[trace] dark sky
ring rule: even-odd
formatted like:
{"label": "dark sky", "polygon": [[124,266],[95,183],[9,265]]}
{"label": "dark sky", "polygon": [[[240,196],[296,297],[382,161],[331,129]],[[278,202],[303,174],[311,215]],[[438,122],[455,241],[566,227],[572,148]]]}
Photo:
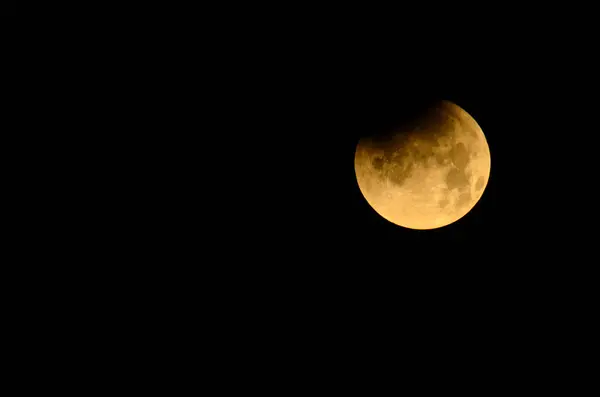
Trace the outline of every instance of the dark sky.
{"label": "dark sky", "polygon": [[[317,303],[322,299],[332,306],[339,298],[341,307],[322,310],[377,313],[385,318],[385,309],[401,300],[410,307],[423,307],[428,299],[436,300],[432,307],[442,308],[445,297],[477,310],[473,313],[490,313],[508,303],[528,312],[518,301],[525,296],[548,302],[569,290],[571,294],[593,269],[587,257],[594,229],[585,219],[596,217],[590,206],[590,158],[585,156],[594,124],[581,114],[593,108],[591,99],[578,96],[573,85],[578,78],[556,77],[556,65],[544,70],[545,61],[533,60],[512,70],[480,57],[478,66],[463,70],[461,64],[449,69],[446,64],[406,67],[397,66],[414,55],[407,53],[386,62],[372,56],[357,56],[354,64],[340,55],[312,60],[319,66],[308,71],[295,64],[272,92],[273,96],[264,107],[254,104],[251,109],[261,114],[255,119],[260,142],[252,164],[238,171],[246,178],[244,187],[226,201],[232,221],[223,231],[225,240],[237,242],[224,250],[233,258],[249,258],[228,268],[244,286],[250,279],[279,290],[282,297],[292,290],[299,301]],[[367,131],[394,125],[408,109],[439,99],[449,99],[468,111],[482,127],[490,147],[492,163],[490,180],[481,200],[469,214],[455,224],[433,231],[415,231],[401,228],[383,219],[367,204],[358,188],[354,171],[354,151],[359,137]],[[584,287],[576,294],[590,292]]]}
{"label": "dark sky", "polygon": [[[176,69],[163,84],[177,88],[177,95],[163,97],[177,108],[156,131],[161,151],[147,151],[157,166],[151,176],[151,195],[172,197],[172,205],[160,203],[141,215],[153,231],[155,212],[163,208],[174,225],[160,230],[174,241],[163,260],[154,267],[158,276],[172,272],[171,288],[185,309],[182,317],[212,309],[220,314],[216,325],[232,335],[228,344],[242,343],[262,347],[256,340],[282,340],[281,346],[300,346],[313,335],[319,350],[311,361],[336,344],[345,355],[354,355],[357,344],[386,353],[392,340],[402,346],[473,345],[486,357],[498,356],[490,349],[507,350],[518,342],[528,349],[536,343],[551,352],[548,332],[573,324],[573,318],[590,318],[581,303],[592,302],[594,277],[596,148],[594,138],[598,130],[598,83],[591,45],[575,32],[549,22],[547,30],[536,16],[508,19],[498,9],[478,25],[493,25],[483,31],[469,16],[450,16],[448,29],[431,30],[431,19],[408,12],[396,14],[394,23],[362,19],[360,10],[350,18],[341,11],[328,15],[291,10],[284,14],[269,8],[260,22],[243,14],[237,19],[197,34],[204,26],[200,20],[191,24],[194,38],[179,47],[167,40],[162,58]],[[417,106],[441,99],[453,101],[471,114],[487,135],[492,161],[490,181],[478,205],[459,222],[435,231],[415,231],[401,228],[380,217],[363,198],[354,175],[354,153],[358,139],[367,131],[388,128]],[[545,316],[548,322],[535,330],[530,326]],[[176,141],[171,149],[162,143],[167,135]],[[139,85],[153,89],[153,76]],[[408,20],[417,20],[409,29],[400,29]],[[164,187],[153,180],[160,174],[166,183]],[[162,31],[149,47],[154,52]],[[162,111],[144,113],[153,120]],[[523,357],[518,350],[509,365]],[[143,247],[151,252],[160,242]]]}
{"label": "dark sky", "polygon": [[[82,230],[99,225],[94,249],[85,249],[85,255],[106,255],[101,268],[118,269],[108,277],[150,290],[136,296],[142,307],[152,295],[167,312],[181,311],[181,318],[203,318],[205,309],[218,311],[229,332],[258,332],[265,338],[306,327],[326,344],[348,338],[342,349],[351,355],[357,329],[376,334],[361,342],[369,344],[386,331],[396,334],[397,327],[420,331],[421,319],[435,320],[428,332],[445,331],[452,321],[464,325],[459,310],[477,327],[496,329],[507,324],[502,315],[514,320],[513,334],[521,335],[522,323],[543,311],[551,316],[564,300],[564,290],[572,297],[591,291],[578,287],[592,274],[596,253],[596,187],[598,116],[598,79],[591,37],[549,22],[532,28],[531,18],[502,19],[501,9],[475,23],[468,16],[449,18],[449,28],[435,30],[431,17],[400,10],[387,21],[382,18],[363,18],[362,9],[348,16],[343,8],[332,12],[267,9],[260,20],[231,6],[222,21],[207,13],[193,15],[189,24],[180,22],[180,14],[164,25],[145,18],[148,28],[134,27],[132,35],[115,34],[114,43],[106,39],[107,25],[77,50],[73,68],[82,72],[80,89],[87,95],[73,98],[85,111],[65,109],[86,121],[76,125],[76,139],[65,139],[65,148],[76,143],[78,156],[90,158],[78,140],[88,139],[99,157],[92,159],[98,176],[82,172],[67,200],[74,205],[90,196],[97,201],[76,213],[83,228],[73,230],[83,239],[90,239]],[[434,231],[406,230],[383,219],[366,203],[355,180],[354,161],[355,146],[363,134],[395,125],[415,108],[440,99],[451,100],[469,112],[482,128],[489,143],[492,163],[489,184],[475,208],[457,223]],[[401,320],[409,310],[419,315],[390,328],[384,322]],[[67,169],[81,169],[78,163],[61,160]],[[80,190],[79,180],[92,184],[90,192]],[[91,91],[99,103],[82,101]],[[77,241],[65,240],[62,244],[79,248]],[[287,345],[303,339],[305,335],[285,341]],[[174,305],[163,305],[166,299],[177,299]],[[524,304],[516,296],[532,298]],[[342,317],[338,327],[327,327]]]}
{"label": "dark sky", "polygon": [[[235,268],[255,277],[261,269],[271,276],[279,270],[296,279],[349,277],[394,280],[403,272],[431,272],[441,278],[481,272],[497,280],[507,276],[536,278],[560,263],[585,263],[584,248],[593,244],[594,192],[594,137],[597,130],[598,82],[590,38],[583,30],[589,24],[569,29],[543,20],[532,29],[528,18],[514,17],[508,25],[486,16],[477,24],[458,23],[443,29],[427,29],[419,21],[408,25],[352,16],[294,13],[262,23],[231,17],[218,29],[194,23],[176,35],[191,38],[185,41],[163,40],[159,30],[148,48],[152,54],[162,42],[165,50],[162,58],[177,69],[164,84],[182,91],[168,100],[177,103],[176,117],[165,119],[166,130],[185,131],[186,137],[201,137],[176,143],[171,154],[185,172],[186,197],[199,203],[190,214],[181,214],[183,242],[204,241],[203,230],[225,242],[219,252],[232,258]],[[440,99],[451,100],[469,112],[482,127],[490,146],[492,163],[490,181],[478,205],[459,222],[435,231],[412,231],[397,226],[380,217],[361,196],[354,173],[354,151],[358,140],[365,132],[394,125],[409,108]],[[263,265],[246,267],[245,257],[250,262],[258,259]],[[150,91],[154,87],[143,82],[139,84]],[[187,124],[180,115],[192,115]],[[186,150],[190,155],[173,155]]]}
{"label": "dark sky", "polygon": [[[450,76],[450,84],[444,82],[446,75],[452,74],[441,64],[426,71],[421,71],[389,65],[379,66],[375,60],[372,65],[365,65],[364,60],[351,65],[340,59],[332,59],[339,66],[291,77],[297,80],[287,86],[290,91],[280,96],[283,103],[275,105],[277,122],[275,137],[267,146],[286,160],[278,166],[272,163],[269,171],[278,176],[286,195],[275,206],[289,200],[294,205],[288,211],[301,217],[295,221],[310,230],[314,227],[313,238],[319,238],[321,233],[332,239],[341,234],[341,239],[360,240],[359,236],[397,240],[431,238],[467,239],[479,236],[490,231],[511,213],[508,209],[501,210],[494,200],[499,186],[518,166],[502,160],[504,152],[515,160],[523,154],[518,150],[526,144],[524,136],[528,127],[524,120],[522,98],[504,99],[512,93],[491,93],[463,75]],[[382,219],[372,211],[363,198],[356,183],[353,160],[355,148],[360,135],[391,128],[416,109],[439,99],[450,99],[466,109],[480,123],[487,137],[492,155],[492,176],[484,197],[472,214],[456,225],[439,231],[425,232],[406,231]],[[520,189],[515,179],[510,190]],[[331,232],[324,232],[325,227],[334,228]]]}
{"label": "dark sky", "polygon": [[0,9],[0,15],[4,17],[12,17],[16,16],[17,9],[16,6],[16,1],[12,0],[7,0],[9,1],[4,2]]}
{"label": "dark sky", "polygon": [[[272,241],[274,256],[285,251],[320,263],[322,257],[341,267],[366,263],[383,269],[418,268],[418,263],[432,263],[439,267],[469,263],[476,267],[486,263],[510,266],[526,261],[535,267],[552,258],[554,252],[569,252],[570,260],[578,260],[578,247],[586,244],[587,232],[582,229],[582,211],[589,202],[590,186],[586,176],[590,169],[587,144],[596,127],[590,112],[597,104],[596,78],[585,50],[576,50],[549,37],[548,41],[518,34],[477,38],[475,32],[466,33],[461,42],[439,34],[428,36],[390,36],[384,41],[358,34],[327,36],[320,38],[301,36],[289,41],[287,47],[265,48],[263,53],[253,48],[251,59],[264,59],[245,70],[249,83],[242,100],[251,103],[248,118],[256,120],[262,147],[268,155],[259,159],[260,188],[254,185],[257,224],[270,225],[263,241]],[[358,138],[367,131],[392,125],[411,107],[439,99],[451,100],[468,111],[482,127],[490,146],[492,165],[490,181],[481,200],[467,216],[453,225],[435,231],[411,231],[393,225],[376,214],[364,200],[357,186],[353,166],[354,151]]]}

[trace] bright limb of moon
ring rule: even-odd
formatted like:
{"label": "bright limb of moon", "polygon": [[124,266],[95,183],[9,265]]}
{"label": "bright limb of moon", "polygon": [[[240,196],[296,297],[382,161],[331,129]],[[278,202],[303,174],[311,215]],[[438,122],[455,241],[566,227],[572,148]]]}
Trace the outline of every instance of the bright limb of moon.
{"label": "bright limb of moon", "polygon": [[432,108],[420,118],[384,137],[365,137],[358,142],[355,155],[355,169],[358,185],[365,199],[378,214],[394,224],[413,229],[434,229],[453,223],[465,216],[480,199],[488,183],[491,166],[490,150],[483,131],[474,119],[463,109],[450,101],[442,101]]}

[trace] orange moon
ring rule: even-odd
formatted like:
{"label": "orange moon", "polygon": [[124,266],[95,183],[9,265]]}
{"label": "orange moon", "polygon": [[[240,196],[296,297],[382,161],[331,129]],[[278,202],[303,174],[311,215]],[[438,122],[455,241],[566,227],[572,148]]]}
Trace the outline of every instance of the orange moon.
{"label": "orange moon", "polygon": [[480,199],[488,183],[491,166],[490,150],[483,131],[474,119],[463,109],[450,101],[441,101],[410,122],[388,134],[361,138],[358,143],[355,154],[355,169],[358,185],[365,199],[378,214],[392,223],[406,228],[423,230],[439,228],[454,223],[466,215]]}

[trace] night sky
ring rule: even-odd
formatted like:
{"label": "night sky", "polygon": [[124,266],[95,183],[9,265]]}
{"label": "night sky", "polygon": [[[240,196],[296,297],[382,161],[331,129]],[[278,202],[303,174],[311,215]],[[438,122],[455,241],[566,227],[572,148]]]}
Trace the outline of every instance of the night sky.
{"label": "night sky", "polygon": [[[117,138],[125,131],[134,131],[130,145],[120,151],[143,155],[147,160],[135,162],[130,174],[121,172],[123,188],[141,190],[139,200],[129,200],[127,211],[138,214],[128,222],[160,236],[166,233],[169,244],[144,244],[147,251],[163,247],[169,262],[184,263],[188,282],[214,279],[194,272],[217,272],[222,282],[253,294],[262,289],[290,290],[300,300],[327,293],[357,301],[369,294],[422,290],[476,288],[481,292],[540,284],[555,288],[543,280],[571,275],[573,280],[590,270],[590,247],[594,248],[596,147],[593,138],[598,132],[598,82],[591,48],[584,41],[562,40],[565,36],[511,30],[497,25],[485,32],[468,23],[462,31],[419,29],[419,22],[402,31],[400,24],[331,15],[304,19],[295,11],[289,18],[273,18],[261,25],[241,14],[228,11],[217,27],[195,21],[175,26],[172,39],[160,29],[142,31],[126,44],[122,54],[141,58],[140,63],[111,63],[113,73],[126,75],[126,95],[116,87],[107,96],[124,100],[104,102],[102,110],[132,114],[131,124],[106,123],[105,129]],[[358,140],[364,134],[394,127],[421,107],[444,98],[465,109],[483,129],[491,151],[491,176],[482,197],[473,209],[458,222],[436,230],[418,231],[398,227],[377,214],[362,196],[355,177],[354,156]],[[148,102],[139,107],[133,94],[143,93]],[[100,72],[93,81],[104,81],[107,75]],[[270,291],[268,299],[277,299],[278,293]],[[149,127],[137,127],[140,121],[148,121]],[[157,203],[143,207],[152,198]],[[510,292],[496,294],[506,299]]]}
{"label": "night sky", "polygon": [[[309,71],[294,64],[267,107],[258,106],[270,132],[259,152],[269,155],[257,160],[258,178],[248,180],[251,202],[235,214],[252,211],[243,223],[236,216],[223,237],[235,236],[237,243],[230,255],[249,259],[227,269],[241,284],[252,286],[255,279],[268,300],[291,296],[295,306],[306,307],[327,318],[357,318],[378,323],[399,321],[407,313],[445,321],[484,325],[498,330],[510,323],[494,325],[504,315],[512,321],[528,321],[560,309],[566,294],[576,300],[589,300],[589,275],[594,271],[589,252],[594,233],[585,228],[590,200],[588,186],[590,160],[580,155],[591,150],[583,143],[589,136],[590,118],[580,116],[592,108],[588,98],[576,98],[571,81],[558,78],[548,85],[546,75],[538,74],[540,61],[513,71],[481,57],[479,66],[466,70],[444,64],[401,68],[401,59],[378,63],[371,55],[353,63],[337,56]],[[440,99],[448,99],[465,109],[483,129],[491,151],[491,176],[485,192],[474,208],[456,223],[436,230],[418,231],[401,228],[378,215],[365,200],[357,186],[354,168],[354,152],[358,139],[367,131],[389,128],[420,107]],[[282,312],[291,306],[281,304]]]}
{"label": "night sky", "polygon": [[[173,206],[184,226],[176,229],[176,247],[198,246],[198,256],[206,246],[217,248],[217,262],[227,264],[208,266],[235,276],[239,283],[255,280],[283,288],[306,285],[325,291],[351,290],[396,291],[395,283],[436,284],[452,289],[460,286],[497,291],[505,286],[554,285],[543,281],[554,278],[577,279],[591,270],[589,250],[594,248],[596,147],[593,142],[598,129],[598,78],[591,36],[551,24],[533,29],[527,18],[512,19],[510,28],[491,17],[482,19],[479,24],[452,24],[452,29],[429,30],[418,21],[409,25],[355,17],[294,13],[260,25],[239,14],[224,25],[239,29],[211,29],[191,23],[178,37],[190,37],[179,47],[165,40],[166,59],[178,68],[164,84],[182,90],[176,95],[162,97],[177,105],[172,117],[166,117],[160,131],[182,132],[170,152],[180,173],[164,174],[168,184],[184,191],[180,197],[190,206]],[[358,140],[364,133],[391,128],[421,107],[444,98],[465,109],[483,129],[491,151],[491,176],[482,197],[473,209],[457,222],[437,230],[417,231],[400,227],[379,216],[362,196],[355,177],[354,154]]]}
{"label": "night sky", "polygon": [[[385,333],[399,324],[414,331],[422,324],[438,324],[422,330],[425,335],[449,334],[448,324],[460,324],[493,331],[507,336],[512,326],[530,326],[543,317],[552,318],[560,311],[571,316],[582,311],[594,291],[589,286],[595,272],[591,251],[595,230],[586,219],[594,219],[589,188],[592,157],[588,157],[594,125],[594,100],[576,95],[580,83],[573,73],[558,78],[556,66],[548,69],[544,60],[515,57],[505,59],[523,62],[511,68],[497,62],[496,57],[481,58],[472,66],[424,63],[402,68],[403,60],[412,58],[413,54],[400,54],[392,60],[353,53],[354,63],[339,55],[328,58],[306,58],[316,64],[313,69],[293,63],[266,106],[252,106],[261,110],[259,120],[268,119],[264,145],[259,152],[269,154],[257,161],[258,178],[247,181],[252,201],[236,212],[252,211],[245,224],[236,217],[223,237],[234,236],[241,246],[230,247],[232,258],[249,258],[226,269],[242,285],[246,285],[283,313],[296,307],[328,323],[346,323],[350,330],[367,330]],[[491,151],[491,176],[482,198],[466,216],[447,227],[425,231],[406,230],[382,218],[370,207],[357,186],[354,168],[354,152],[358,139],[367,131],[390,128],[416,109],[440,99],[448,99],[465,109],[483,129]],[[567,298],[580,303],[564,305]],[[460,336],[470,340],[470,333]]]}
{"label": "night sky", "polygon": [[[192,138],[177,141],[171,155],[178,170],[164,177],[173,187],[184,186],[169,216],[177,226],[164,231],[175,241],[157,275],[175,268],[172,287],[190,307],[181,317],[204,316],[204,309],[219,313],[215,327],[228,336],[226,344],[250,346],[260,350],[249,358],[262,357],[264,344],[275,343],[284,356],[289,348],[309,351],[311,369],[327,351],[354,365],[361,349],[390,356],[384,362],[394,369],[403,356],[393,348],[416,349],[425,362],[449,348],[448,360],[463,358],[463,346],[472,347],[478,354],[471,363],[509,355],[507,369],[519,364],[524,353],[547,358],[562,335],[549,336],[581,319],[581,329],[594,316],[585,307],[597,293],[595,270],[596,221],[594,188],[597,151],[593,138],[598,132],[598,82],[593,47],[559,29],[528,28],[543,17],[522,18],[521,23],[495,15],[480,19],[480,26],[499,18],[502,22],[483,31],[467,13],[449,18],[450,27],[432,32],[430,17],[399,12],[390,21],[362,19],[362,8],[349,18],[341,9],[331,13],[290,11],[261,24],[242,15],[246,30],[215,29],[181,49],[187,78],[168,82],[182,90],[175,115],[166,119],[164,131]],[[491,176],[481,199],[467,215],[448,227],[425,231],[405,229],[382,218],[371,208],[358,188],[354,167],[355,148],[362,134],[392,128],[419,108],[445,98],[466,110],[482,128],[491,152]],[[400,29],[407,20],[417,20],[409,29]]]}
{"label": "night sky", "polygon": [[9,1],[4,2],[0,9],[0,16],[7,17],[15,17],[17,12],[16,1],[12,0],[7,0]]}
{"label": "night sky", "polygon": [[[274,203],[274,209],[288,200],[292,203],[291,218],[282,217],[281,222],[294,224],[281,226],[298,232],[308,246],[317,241],[327,245],[326,241],[345,250],[359,249],[363,244],[375,244],[380,255],[387,246],[393,251],[404,244],[409,252],[414,242],[456,241],[462,243],[475,239],[501,242],[504,228],[512,229],[514,236],[516,225],[510,224],[521,217],[528,202],[527,165],[534,160],[521,149],[525,147],[530,122],[524,121],[524,105],[518,97],[509,102],[496,92],[487,92],[489,85],[480,86],[462,75],[451,76],[449,85],[443,81],[448,72],[441,66],[420,72],[373,65],[367,68],[360,63],[349,70],[330,70],[326,77],[317,72],[308,78],[308,85],[300,84],[298,97],[290,102],[291,113],[283,112],[285,116],[292,115],[292,131],[284,132],[285,149],[278,155],[291,156],[279,172],[287,194],[282,203]],[[383,219],[369,206],[358,188],[354,172],[354,151],[359,138],[364,134],[392,129],[417,110],[441,99],[447,99],[456,103],[470,113],[483,129],[490,147],[492,162],[490,181],[481,200],[469,214],[458,222],[440,230],[418,231],[404,229]],[[284,177],[287,171],[293,173],[294,179]]]}
{"label": "night sky", "polygon": [[[506,335],[522,340],[526,327],[544,314],[549,321],[539,332],[551,329],[560,309],[567,319],[596,293],[595,264],[597,260],[597,187],[599,91],[595,42],[553,23],[529,29],[538,14],[516,21],[500,17],[500,10],[478,19],[462,14],[447,19],[451,26],[437,30],[429,14],[398,11],[388,20],[363,18],[362,8],[348,15],[345,9],[283,11],[248,3],[256,18],[228,3],[221,20],[208,12],[191,13],[190,21],[181,22],[179,14],[163,25],[155,18],[144,19],[149,27],[106,41],[104,24],[96,41],[84,42],[91,55],[73,67],[94,70],[82,75],[80,89],[98,100],[90,104],[74,96],[89,113],[65,109],[83,120],[75,126],[76,134],[63,139],[69,150],[95,164],[96,176],[76,162],[57,159],[82,174],[64,181],[76,192],[68,195],[67,205],[87,204],[75,213],[81,228],[71,230],[95,248],[67,239],[60,244],[83,251],[76,268],[87,269],[87,256],[105,255],[91,278],[103,273],[135,292],[135,306],[127,306],[127,317],[145,307],[155,322],[157,309],[170,313],[169,326],[185,319],[201,324],[197,336],[210,328],[227,337],[226,346],[245,345],[260,350],[246,358],[263,357],[263,340],[274,343],[284,356],[288,347],[318,347],[310,366],[334,345],[349,357],[357,345],[376,346],[382,334],[399,346],[413,345],[413,339],[401,336],[407,330],[428,339],[417,347],[438,343],[458,350],[446,357],[461,356],[462,342],[447,331],[452,329],[471,345],[477,337],[499,351],[512,344]],[[475,119],[486,136],[491,155],[491,175],[481,199],[465,217],[447,227],[422,231],[405,229],[382,218],[365,200],[356,181],[353,155],[362,135],[392,129],[421,108],[440,100],[455,102]],[[80,190],[80,180],[92,185],[89,192]],[[103,285],[100,299],[113,293]],[[91,158],[84,138],[98,155]],[[62,226],[62,211],[52,210]],[[580,318],[595,318],[580,308]],[[502,22],[483,31],[497,17]],[[47,140],[61,136],[44,131]],[[173,326],[188,332],[196,327]],[[93,236],[81,231],[94,228]],[[374,348],[387,353],[386,345]]]}
{"label": "night sky", "polygon": [[[589,201],[589,194],[574,193],[588,190],[591,157],[583,154],[591,149],[589,141],[596,126],[593,116],[597,102],[597,84],[588,51],[557,45],[556,41],[531,42],[515,34],[504,38],[492,34],[479,41],[467,32],[460,32],[461,40],[447,40],[440,34],[408,36],[399,33],[395,36],[355,34],[296,34],[281,40],[285,45],[255,45],[258,40],[240,44],[239,59],[253,60],[238,74],[235,64],[227,64],[228,76],[236,76],[236,108],[242,112],[237,121],[248,127],[237,133],[255,149],[256,179],[247,179],[255,212],[249,216],[252,224],[272,225],[260,234],[284,251],[308,257],[326,257],[339,264],[381,257],[382,261],[372,260],[370,266],[415,266],[432,256],[445,258],[446,263],[473,263],[478,266],[484,261],[514,263],[514,252],[518,251],[521,259],[537,264],[541,257],[551,257],[549,250],[571,251],[569,247],[585,244],[581,213]],[[416,109],[444,98],[462,107],[479,123],[489,144],[492,162],[490,179],[482,198],[462,220],[438,230],[418,231],[404,229],[383,219],[370,207],[359,191],[354,172],[354,150],[361,135],[379,129],[391,128]]]}

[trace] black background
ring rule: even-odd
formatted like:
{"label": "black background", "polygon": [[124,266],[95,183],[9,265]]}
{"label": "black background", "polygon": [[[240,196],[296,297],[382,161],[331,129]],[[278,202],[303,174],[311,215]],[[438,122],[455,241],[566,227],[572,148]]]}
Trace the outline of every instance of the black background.
{"label": "black background", "polygon": [[[364,350],[390,348],[384,344],[403,334],[398,345],[410,345],[421,336],[429,348],[450,347],[449,357],[461,356],[455,340],[477,346],[479,341],[493,355],[515,346],[511,339],[543,351],[552,341],[545,331],[562,327],[594,318],[586,309],[595,296],[595,186],[598,86],[592,30],[578,11],[575,25],[564,26],[569,14],[560,9],[561,23],[540,11],[471,9],[433,17],[429,12],[405,9],[368,15],[362,10],[243,10],[233,6],[218,15],[207,11],[154,19],[106,39],[113,26],[93,30],[96,36],[83,38],[66,70],[79,76],[76,89],[67,93],[79,107],[65,107],[76,133],[43,135],[75,156],[54,156],[63,166],[61,172],[47,171],[50,187],[34,198],[32,205],[55,218],[36,233],[56,237],[60,228],[69,229],[56,245],[52,239],[42,254],[64,250],[77,266],[63,267],[59,276],[83,292],[65,296],[75,302],[93,286],[98,308],[111,301],[125,323],[150,318],[148,328],[171,328],[175,333],[212,331],[233,352],[262,348],[262,343],[301,350],[328,349],[340,357],[353,356],[356,339]],[[470,213],[454,224],[432,231],[409,231],[386,221],[369,206],[358,189],[354,171],[354,151],[361,135],[395,125],[411,111],[439,99],[451,100],[471,114],[485,132],[491,151],[491,177],[482,198]],[[66,212],[73,213],[73,223],[64,221]],[[47,273],[58,274],[55,267],[47,266]]]}
{"label": "black background", "polygon": [[[235,110],[247,124],[235,133],[256,156],[240,170],[231,172],[251,191],[248,203],[255,205],[257,224],[275,222],[274,236],[279,240],[289,233],[289,244],[310,247],[317,242],[325,249],[330,245],[349,256],[368,242],[375,244],[374,254],[399,258],[398,249],[411,251],[410,244],[455,241],[472,253],[481,243],[492,246],[497,254],[507,253],[503,247],[519,246],[529,252],[545,239],[563,238],[569,227],[576,225],[573,186],[582,175],[572,168],[577,165],[585,170],[575,151],[587,149],[579,141],[591,135],[590,126],[580,117],[590,105],[590,99],[579,96],[575,74],[556,75],[558,66],[545,59],[534,59],[504,54],[499,62],[493,54],[478,54],[467,47],[459,51],[442,43],[434,55],[421,55],[420,50],[410,48],[393,51],[368,45],[332,54],[307,52],[277,55],[277,66],[247,76],[260,82],[246,86]],[[356,144],[361,135],[382,129],[391,128],[415,109],[439,99],[451,100],[468,111],[480,124],[489,142],[492,158],[491,177],[483,198],[467,216],[455,224],[435,231],[413,231],[400,228],[379,217],[364,200],[356,183],[353,160]],[[464,259],[476,257],[463,251]],[[242,204],[247,198],[234,195]],[[395,44],[402,49],[403,42]],[[505,65],[518,62],[518,66]]]}
{"label": "black background", "polygon": [[16,16],[17,9],[15,1],[10,0],[10,1],[5,2],[0,9],[0,15],[4,17],[12,17]]}
{"label": "black background", "polygon": [[[226,95],[236,97],[235,106],[226,107],[221,117],[226,146],[217,145],[217,176],[225,175],[226,195],[207,189],[215,205],[200,211],[215,222],[203,229],[217,233],[221,241],[208,274],[216,269],[224,293],[217,298],[229,301],[241,316],[240,325],[276,322],[292,333],[326,333],[329,343],[345,352],[350,336],[369,335],[369,342],[378,347],[377,334],[387,341],[397,332],[424,338],[433,350],[446,338],[494,346],[489,351],[511,350],[518,344],[528,344],[541,351],[548,341],[544,333],[560,315],[566,322],[584,318],[593,291],[588,281],[595,270],[588,255],[593,233],[585,223],[591,218],[589,180],[592,169],[589,144],[593,135],[595,99],[588,91],[595,81],[589,62],[583,60],[564,70],[565,54],[553,45],[520,45],[521,36],[511,40],[504,51],[472,33],[460,47],[444,37],[418,37],[417,44],[401,35],[382,43],[373,37],[362,44],[346,36],[332,45],[315,38],[306,49],[306,37],[293,44],[250,50],[253,66],[231,67],[236,87]],[[469,214],[455,224],[433,231],[416,231],[400,228],[379,216],[364,199],[358,187],[354,169],[354,153],[358,139],[367,132],[392,127],[414,110],[440,99],[452,100],[472,115],[487,135],[492,161],[490,181],[480,201]],[[237,146],[233,153],[221,149]]]}
{"label": "black background", "polygon": [[[568,28],[543,18],[532,27],[526,12],[511,14],[508,10],[467,23],[464,15],[454,24],[441,14],[431,20],[418,10],[396,10],[404,16],[402,25],[381,13],[365,15],[355,10],[348,15],[331,13],[291,14],[262,23],[231,18],[219,29],[206,28],[207,34],[191,36],[197,52],[170,50],[184,55],[176,65],[184,69],[179,113],[192,115],[179,128],[187,131],[188,144],[178,143],[176,150],[190,150],[189,162],[181,166],[189,179],[197,169],[201,180],[189,196],[207,202],[193,211],[189,222],[210,223],[209,235],[223,237],[225,254],[258,259],[268,267],[304,263],[334,277],[343,268],[366,274],[417,272],[426,264],[441,274],[448,272],[497,271],[506,277],[538,277],[540,267],[553,268],[560,263],[582,263],[593,235],[586,225],[593,216],[593,142],[596,127],[597,85],[589,24],[583,22]],[[492,160],[490,181],[480,201],[469,214],[455,224],[433,231],[404,230],[380,217],[361,196],[354,173],[354,151],[359,137],[374,130],[390,128],[416,108],[441,99],[453,101],[472,115],[482,128],[489,143]],[[200,156],[192,152],[198,147],[204,148]],[[226,248],[229,242],[239,249]]]}
{"label": "black background", "polygon": [[[170,261],[209,263],[180,269],[184,272],[223,272],[225,282],[253,283],[286,288],[322,282],[321,291],[362,288],[394,292],[393,283],[455,285],[468,285],[483,292],[511,282],[526,286],[539,279],[571,276],[575,279],[592,270],[588,253],[593,246],[596,114],[598,85],[592,40],[593,26],[582,20],[567,27],[545,17],[531,25],[535,12],[499,10],[472,18],[454,9],[447,15],[439,9],[435,17],[421,10],[405,9],[376,13],[355,9],[246,10],[236,7],[218,12],[204,10],[159,21],[141,18],[142,23],[111,37],[101,28],[82,45],[73,70],[82,70],[100,99],[100,106],[88,106],[97,132],[93,145],[106,145],[123,162],[109,160],[116,178],[104,178],[119,189],[96,189],[93,195],[110,204],[98,207],[97,217],[114,220],[108,242],[118,240],[120,248],[136,244],[134,251]],[[462,220],[436,231],[406,230],[383,219],[368,204],[358,189],[354,169],[354,151],[361,135],[394,126],[411,111],[440,99],[450,100],[465,109],[481,126],[489,143],[492,162],[490,180],[479,203]],[[103,174],[108,160],[98,161],[98,171]],[[80,90],[87,92],[91,87],[82,83]]]}

